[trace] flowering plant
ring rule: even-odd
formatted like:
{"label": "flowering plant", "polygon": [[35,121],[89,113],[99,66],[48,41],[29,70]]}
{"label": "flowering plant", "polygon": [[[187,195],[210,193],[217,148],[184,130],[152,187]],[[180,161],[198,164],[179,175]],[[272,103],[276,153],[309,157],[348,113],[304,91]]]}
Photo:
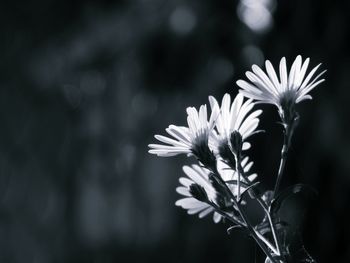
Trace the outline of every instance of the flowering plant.
{"label": "flowering plant", "polygon": [[[282,178],[293,133],[298,124],[299,116],[296,110],[296,104],[302,101],[313,98],[308,93],[325,79],[320,79],[325,71],[313,77],[320,65],[312,69],[306,77],[306,73],[309,63],[309,57],[303,63],[300,55],[296,57],[288,74],[285,57],[280,60],[279,78],[270,61],[265,61],[267,75],[259,66],[252,65],[252,72],[248,71],[246,75],[250,82],[238,79],[237,84],[240,88],[239,93],[231,102],[230,94],[225,94],[220,105],[214,97],[210,96],[209,101],[211,112],[208,120],[208,111],[206,105],[202,105],[198,111],[193,107],[187,108],[187,119],[188,127],[171,125],[165,130],[172,138],[155,134],[155,138],[165,144],[150,144],[150,153],[163,157],[167,157],[182,154],[195,157],[199,164],[182,167],[186,176],[179,179],[181,185],[175,190],[183,197],[175,204],[187,210],[188,214],[198,214],[200,218],[212,213],[214,222],[218,223],[223,219],[230,223],[228,234],[237,228],[243,229],[248,235],[252,237],[265,254],[266,258],[265,262],[281,263],[294,262],[315,262],[302,245],[297,248],[288,240],[287,225],[278,215],[278,211],[284,199],[292,194],[296,194],[309,188],[303,184],[294,185],[280,192],[280,183]],[[259,103],[273,104],[277,107],[283,127],[284,137],[280,162],[273,191],[260,191],[256,173],[251,173],[252,162],[246,153],[251,147],[248,138],[258,132],[259,117],[263,111],[252,109]],[[259,224],[253,225],[246,212],[251,200],[257,202],[264,213],[264,217]]]}

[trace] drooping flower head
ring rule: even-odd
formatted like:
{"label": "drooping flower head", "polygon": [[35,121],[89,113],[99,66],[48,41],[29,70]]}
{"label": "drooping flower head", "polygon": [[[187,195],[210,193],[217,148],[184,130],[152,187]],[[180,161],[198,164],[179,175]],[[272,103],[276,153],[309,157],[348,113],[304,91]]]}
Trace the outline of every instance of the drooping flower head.
{"label": "drooping flower head", "polygon": [[[222,216],[216,212],[214,208],[210,203],[214,203],[219,207],[225,202],[221,199],[225,198],[225,193],[218,192],[212,184],[210,179],[211,171],[198,165],[194,165],[190,166],[184,166],[183,171],[188,176],[179,178],[180,186],[175,189],[183,198],[179,199],[175,204],[187,210],[188,214],[199,214],[199,218],[202,218],[211,213],[213,213],[213,220],[217,223],[221,220]],[[238,180],[237,173],[229,167],[223,161],[218,161],[218,171],[221,177],[227,184],[229,190],[236,196],[238,192],[237,188],[237,184],[232,184],[232,180]],[[248,156],[241,163],[245,172],[248,173],[254,163],[248,161]],[[252,174],[248,177],[251,182],[256,178],[257,174]],[[242,185],[242,192],[246,188]],[[232,202],[229,208],[233,209]],[[222,209],[226,208],[221,207]]]}
{"label": "drooping flower head", "polygon": [[206,105],[202,105],[198,111],[193,107],[187,107],[187,119],[188,127],[186,127],[171,125],[166,129],[167,133],[174,138],[171,138],[160,135],[155,135],[156,139],[166,144],[165,145],[159,144],[149,144],[150,149],[149,153],[164,157],[173,156],[180,154],[190,154],[194,155],[204,164],[212,163],[216,161],[213,157],[209,145],[209,138],[214,127],[216,118],[219,113],[217,109],[212,111],[208,122],[208,118],[207,109]]}
{"label": "drooping flower head", "polygon": [[262,110],[258,110],[251,112],[255,104],[253,103],[251,99],[244,102],[243,94],[238,94],[231,104],[231,98],[229,94],[225,94],[222,100],[221,108],[216,99],[211,96],[209,98],[210,104],[213,111],[218,108],[220,108],[220,113],[217,118],[216,125],[216,131],[213,132],[212,143],[215,153],[221,155],[222,158],[227,159],[229,154],[228,151],[231,151],[236,154],[241,151],[249,149],[251,144],[246,141],[255,131],[259,123],[258,117],[262,112]]}
{"label": "drooping flower head", "polygon": [[[174,204],[188,210],[188,214],[194,214],[199,213],[199,217],[202,218],[215,210],[208,202],[214,202],[216,197],[216,192],[214,188],[210,182],[209,177],[210,171],[197,165],[190,166],[184,166],[183,170],[187,177],[183,177],[179,178],[180,186],[175,189],[180,194],[185,197],[180,199]],[[194,184],[202,188],[202,191],[205,191],[206,195],[206,200],[194,197],[192,193]],[[214,213],[214,221],[219,222],[221,217],[218,213]]]}
{"label": "drooping flower head", "polygon": [[292,122],[296,117],[295,104],[308,99],[312,99],[311,95],[308,94],[311,90],[325,80],[320,78],[325,72],[324,70],[315,77],[314,76],[321,64],[318,65],[311,70],[309,74],[306,74],[310,59],[308,58],[302,63],[302,58],[299,54],[294,61],[288,75],[286,60],[284,57],[280,60],[279,71],[279,79],[274,68],[269,60],[266,60],[265,65],[267,74],[257,65],[252,65],[252,72],[247,70],[246,75],[250,82],[250,83],[244,80],[238,80],[237,85],[241,88],[240,93],[247,97],[258,101],[262,103],[273,104],[277,106],[283,122]]}

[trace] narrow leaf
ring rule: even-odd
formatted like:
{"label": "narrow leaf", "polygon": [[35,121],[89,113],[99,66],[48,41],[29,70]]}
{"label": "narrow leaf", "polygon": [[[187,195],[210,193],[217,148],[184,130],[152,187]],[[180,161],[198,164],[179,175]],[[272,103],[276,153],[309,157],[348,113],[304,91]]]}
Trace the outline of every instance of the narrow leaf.
{"label": "narrow leaf", "polygon": [[284,190],[280,193],[278,194],[276,198],[272,200],[270,209],[272,213],[277,213],[281,207],[284,201],[290,197],[301,194],[307,197],[311,197],[313,198],[317,195],[317,191],[313,188],[310,186],[303,184],[297,184],[289,187]]}

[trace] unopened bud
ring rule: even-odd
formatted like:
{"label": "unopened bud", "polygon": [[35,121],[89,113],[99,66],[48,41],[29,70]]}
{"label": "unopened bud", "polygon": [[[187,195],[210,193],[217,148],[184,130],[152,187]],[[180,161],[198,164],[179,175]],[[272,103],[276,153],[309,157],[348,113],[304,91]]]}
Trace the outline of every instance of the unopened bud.
{"label": "unopened bud", "polygon": [[236,155],[240,155],[241,151],[242,151],[243,143],[243,139],[239,131],[233,131],[230,136],[230,147],[232,152]]}

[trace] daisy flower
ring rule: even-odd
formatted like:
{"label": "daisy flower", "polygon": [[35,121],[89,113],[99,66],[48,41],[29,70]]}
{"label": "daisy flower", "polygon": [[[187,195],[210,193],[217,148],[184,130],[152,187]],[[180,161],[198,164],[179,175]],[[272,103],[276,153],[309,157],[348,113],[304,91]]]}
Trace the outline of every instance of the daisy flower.
{"label": "daisy flower", "polygon": [[160,135],[155,135],[155,138],[165,144],[149,144],[150,149],[149,153],[163,157],[174,156],[180,154],[194,154],[198,159],[206,164],[208,161],[212,162],[215,160],[206,160],[206,158],[211,158],[211,151],[208,144],[209,138],[215,124],[215,121],[219,112],[219,109],[214,109],[211,113],[209,121],[208,122],[207,105],[202,105],[198,111],[193,107],[187,107],[187,119],[188,127],[171,125],[165,130],[172,138]]}
{"label": "daisy flower", "polygon": [[286,59],[284,57],[280,60],[279,71],[279,79],[274,68],[269,60],[266,60],[265,65],[267,74],[257,65],[252,65],[252,72],[247,70],[246,75],[250,82],[243,80],[239,80],[235,83],[241,88],[240,93],[247,97],[261,102],[262,103],[273,104],[277,106],[281,115],[282,119],[294,118],[294,105],[302,101],[313,98],[308,93],[325,80],[320,78],[325,72],[325,70],[320,73],[315,77],[314,76],[321,64],[320,64],[315,67],[306,75],[306,73],[310,59],[308,58],[303,62],[301,57],[299,54],[294,61],[288,74],[286,63]]}
{"label": "daisy flower", "polygon": [[[209,177],[210,171],[198,165],[194,165],[190,166],[184,166],[183,170],[187,177],[181,177],[179,181],[181,185],[175,189],[181,195],[185,197],[180,199],[175,204],[187,210],[187,214],[198,214],[199,218],[202,218],[212,213],[214,222],[218,223],[223,217],[218,213],[215,210],[208,202],[212,202],[217,203],[217,199],[220,195],[211,184]],[[223,180],[228,181],[237,180],[237,173],[226,165],[223,161],[218,161],[218,170]],[[199,187],[206,192],[201,194],[206,200],[199,201],[198,196],[194,195],[193,190],[194,190],[193,186]],[[245,172],[248,173],[254,162],[249,162],[247,156],[242,162],[242,166]],[[228,183],[227,186],[236,197],[238,193],[237,185]],[[248,177],[251,182],[258,176],[253,174]],[[246,187],[242,187],[243,192]]]}
{"label": "daisy flower", "polygon": [[231,145],[231,150],[236,151],[246,150],[251,147],[250,143],[246,142],[247,138],[254,134],[259,123],[258,117],[262,112],[262,110],[258,110],[251,112],[255,104],[251,99],[244,102],[243,94],[238,94],[231,104],[231,98],[229,94],[225,94],[222,100],[221,107],[219,105],[216,99],[210,95],[209,100],[212,110],[220,109],[220,113],[217,118],[216,125],[216,129],[211,138],[211,143],[216,154],[220,154],[225,159],[226,156],[225,151],[230,150],[227,146]]}

